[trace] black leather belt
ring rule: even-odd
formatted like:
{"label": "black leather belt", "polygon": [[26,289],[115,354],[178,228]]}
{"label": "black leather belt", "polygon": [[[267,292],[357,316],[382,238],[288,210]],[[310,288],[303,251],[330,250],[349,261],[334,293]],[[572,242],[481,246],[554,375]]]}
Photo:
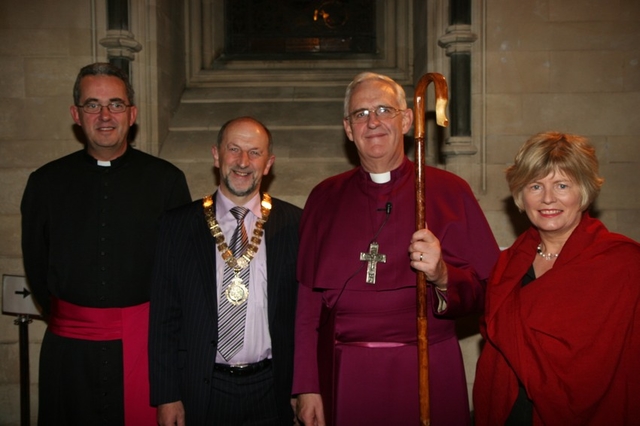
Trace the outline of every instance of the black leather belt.
{"label": "black leather belt", "polygon": [[233,365],[220,364],[216,363],[214,366],[214,369],[234,376],[245,376],[254,374],[263,370],[271,365],[271,359],[267,359],[254,363],[249,364]]}

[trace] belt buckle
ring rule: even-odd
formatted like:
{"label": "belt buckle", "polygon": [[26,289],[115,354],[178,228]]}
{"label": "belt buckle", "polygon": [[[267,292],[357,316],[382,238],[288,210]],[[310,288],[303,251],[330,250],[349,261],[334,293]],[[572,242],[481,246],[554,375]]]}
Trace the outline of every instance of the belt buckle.
{"label": "belt buckle", "polygon": [[229,374],[233,376],[244,376],[253,374],[255,372],[259,370],[259,366],[255,364],[244,364],[242,365],[234,365],[229,368]]}
{"label": "belt buckle", "polygon": [[246,372],[250,370],[253,364],[238,364],[236,365],[230,366],[230,372],[232,373],[236,372],[241,374]]}

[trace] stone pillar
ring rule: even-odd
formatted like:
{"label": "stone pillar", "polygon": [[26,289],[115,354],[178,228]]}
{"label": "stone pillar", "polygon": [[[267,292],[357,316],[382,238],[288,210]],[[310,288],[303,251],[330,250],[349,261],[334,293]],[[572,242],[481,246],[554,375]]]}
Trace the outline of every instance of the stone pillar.
{"label": "stone pillar", "polygon": [[129,30],[129,0],[107,0],[107,6],[108,26],[106,37],[100,40],[100,44],[107,49],[107,55],[109,62],[121,68],[130,76],[131,72],[130,62],[135,59],[135,53],[139,52],[142,48],[141,44],[135,40],[134,36]]}
{"label": "stone pillar", "polygon": [[445,49],[447,55],[450,59],[450,100],[449,104],[450,126],[450,136],[446,142],[442,152],[447,157],[463,155],[475,155],[478,149],[472,144],[471,125],[472,121],[471,112],[471,47],[477,36],[471,30],[471,7],[470,0],[450,0],[449,7],[450,12],[449,25],[444,35],[438,40],[438,44]]}

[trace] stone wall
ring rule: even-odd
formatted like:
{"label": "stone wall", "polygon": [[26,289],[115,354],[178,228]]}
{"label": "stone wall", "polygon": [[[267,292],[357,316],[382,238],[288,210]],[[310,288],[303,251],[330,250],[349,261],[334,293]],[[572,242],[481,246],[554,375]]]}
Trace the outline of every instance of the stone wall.
{"label": "stone wall", "polygon": [[[0,2],[0,101],[3,106],[0,115],[0,206],[0,273],[4,275],[23,275],[20,242],[20,220],[19,205],[29,173],[36,167],[82,147],[74,137],[69,109],[72,102],[72,87],[78,68],[92,60],[92,38],[89,2],[77,2],[69,0],[52,1]],[[18,327],[13,324],[14,317],[2,315],[0,321],[0,425],[18,425],[20,420],[20,402],[18,356]],[[30,344],[31,407],[34,414],[37,403],[37,373],[39,346],[44,330],[43,322],[35,321],[29,326]]]}
{"label": "stone wall", "polygon": [[138,132],[136,139],[136,147],[155,156],[160,152],[162,142],[166,139],[170,120],[179,102],[185,86],[186,67],[184,62],[185,52],[184,4],[183,0],[136,1],[130,0],[131,8],[130,19],[136,40],[144,47],[136,55],[132,67],[131,81],[136,92],[136,103],[139,110],[137,122]]}
{"label": "stone wall", "polygon": [[[158,82],[157,87],[159,100],[158,105],[158,115],[160,123],[169,123],[179,103],[185,86],[186,70],[184,61],[177,59],[185,57],[184,5],[182,1],[168,0],[157,1],[157,39],[157,50]],[[158,139],[159,144],[166,139],[169,126],[159,126]]]}
{"label": "stone wall", "polygon": [[504,178],[504,170],[513,160],[516,150],[531,135],[540,131],[555,130],[587,136],[596,147],[605,183],[593,211],[612,230],[640,240],[640,198],[633,182],[640,180],[640,149],[638,144],[640,135],[640,121],[634,118],[640,102],[640,3],[632,0],[608,1],[552,0],[545,2],[526,0],[515,2],[504,0],[487,1],[486,46],[486,94],[484,98],[486,113],[488,191],[478,194],[500,244],[504,246],[512,243],[512,229],[519,229],[521,221],[517,212],[508,216],[513,219],[508,222],[504,211],[513,212]]}

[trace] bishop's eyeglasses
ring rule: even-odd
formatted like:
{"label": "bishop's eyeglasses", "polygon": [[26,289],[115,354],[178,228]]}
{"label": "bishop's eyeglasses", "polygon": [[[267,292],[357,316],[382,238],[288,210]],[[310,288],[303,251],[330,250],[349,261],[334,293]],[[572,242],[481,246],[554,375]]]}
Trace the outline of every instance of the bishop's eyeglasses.
{"label": "bishop's eyeglasses", "polygon": [[114,101],[102,106],[99,102],[88,102],[83,105],[76,105],[76,107],[81,108],[85,113],[92,114],[97,114],[101,112],[102,108],[106,108],[112,113],[116,114],[126,112],[127,108],[133,105],[129,105],[122,101]]}
{"label": "bishop's eyeglasses", "polygon": [[361,123],[367,121],[373,112],[377,118],[381,120],[394,118],[400,113],[405,111],[388,106],[381,105],[375,108],[365,109],[360,109],[350,113],[347,117],[350,122],[355,123]]}

